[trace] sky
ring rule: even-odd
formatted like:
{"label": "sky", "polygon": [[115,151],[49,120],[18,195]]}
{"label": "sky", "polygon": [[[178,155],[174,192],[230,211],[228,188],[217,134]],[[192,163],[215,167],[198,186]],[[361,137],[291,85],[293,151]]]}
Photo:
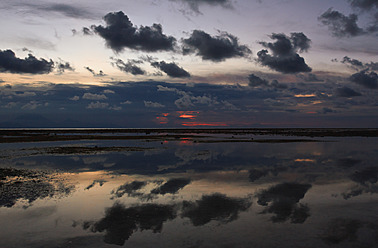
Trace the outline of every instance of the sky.
{"label": "sky", "polygon": [[219,127],[378,127],[378,0],[307,0],[109,0],[49,1],[1,0],[0,11],[2,18],[0,48],[0,127],[112,127],[116,128]]}

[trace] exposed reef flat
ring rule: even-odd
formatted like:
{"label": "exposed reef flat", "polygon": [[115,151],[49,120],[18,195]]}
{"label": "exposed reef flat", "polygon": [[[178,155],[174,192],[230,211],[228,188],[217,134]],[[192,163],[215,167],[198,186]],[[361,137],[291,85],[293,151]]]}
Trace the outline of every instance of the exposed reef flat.
{"label": "exposed reef flat", "polygon": [[[228,128],[222,129],[218,128],[212,129],[205,128],[203,129],[4,129],[0,130],[0,143],[31,142],[54,141],[94,140],[135,140],[158,141],[164,141],[189,139],[195,142],[265,142],[266,140],[256,139],[252,139],[245,136],[257,136],[261,135],[276,136],[317,137],[378,137],[378,129],[365,129],[335,128],[331,129],[325,128],[270,128],[266,129],[254,128]],[[299,142],[314,141],[307,139],[283,139],[281,137],[275,142]],[[268,139],[266,142],[274,142],[274,139]]]}

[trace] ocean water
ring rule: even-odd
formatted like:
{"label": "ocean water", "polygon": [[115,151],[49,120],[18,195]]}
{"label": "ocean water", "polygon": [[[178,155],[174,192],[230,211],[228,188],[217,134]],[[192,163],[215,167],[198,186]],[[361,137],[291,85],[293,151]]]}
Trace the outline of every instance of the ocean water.
{"label": "ocean water", "polygon": [[[33,130],[28,133],[12,134],[15,140],[0,143],[0,247],[235,247],[378,247],[378,137],[345,136],[313,137],[224,132],[181,133],[175,132],[142,133],[138,135],[134,132],[125,139],[95,138],[109,133],[92,133],[90,138],[58,140],[39,139],[39,143],[16,139],[30,134]],[[53,136],[81,135],[67,132]],[[114,131],[113,136],[128,136]]]}

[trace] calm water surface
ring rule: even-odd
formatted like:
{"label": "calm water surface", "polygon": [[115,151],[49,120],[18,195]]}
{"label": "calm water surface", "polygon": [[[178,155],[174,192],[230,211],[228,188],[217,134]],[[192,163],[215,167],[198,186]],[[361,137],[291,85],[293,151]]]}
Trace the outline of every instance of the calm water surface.
{"label": "calm water surface", "polygon": [[[0,247],[192,247],[378,247],[378,138],[346,137],[305,138],[311,141],[281,142],[195,142],[189,138],[172,140],[107,140],[7,143],[0,144]],[[280,137],[264,137],[259,139],[280,139]],[[295,139],[299,137],[288,137],[285,139]]]}

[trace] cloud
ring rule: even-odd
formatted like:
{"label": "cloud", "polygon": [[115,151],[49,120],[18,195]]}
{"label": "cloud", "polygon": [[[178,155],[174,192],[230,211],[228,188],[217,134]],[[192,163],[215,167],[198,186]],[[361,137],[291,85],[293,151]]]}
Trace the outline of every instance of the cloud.
{"label": "cloud", "polygon": [[149,101],[144,101],[144,103],[145,107],[152,108],[160,108],[165,107],[165,105],[155,102]]}
{"label": "cloud", "polygon": [[82,97],[82,99],[93,100],[104,100],[108,98],[103,94],[96,94],[88,93],[84,93]]}
{"label": "cloud", "polygon": [[93,25],[92,27],[96,34],[100,35],[101,37],[105,39],[107,46],[116,52],[121,52],[126,48],[148,52],[167,51],[173,50],[176,40],[174,37],[163,34],[161,24],[154,24],[150,27],[146,26],[136,27],[132,24],[127,15],[125,15],[122,11],[109,13],[103,17],[107,27],[101,25],[97,26]]}
{"label": "cloud", "polygon": [[349,65],[354,69],[357,70],[365,69],[376,71],[374,70],[378,70],[378,63],[374,62],[366,63],[364,63],[356,59],[353,59],[347,56],[344,56],[341,62],[341,63]]}
{"label": "cloud", "polygon": [[373,72],[370,72],[369,74],[368,70],[363,70],[359,72],[352,75],[350,78],[351,81],[364,87],[370,89],[377,89],[378,87],[378,77],[377,73]]}
{"label": "cloud", "polygon": [[74,96],[70,98],[69,99],[69,100],[76,101],[77,101],[81,98],[78,96]]}
{"label": "cloud", "polygon": [[43,105],[41,105],[41,104],[36,101],[30,101],[30,102],[22,106],[21,109],[35,110],[37,108]]}
{"label": "cloud", "polygon": [[274,43],[268,42],[260,42],[260,44],[267,48],[271,51],[273,55],[268,54],[268,50],[264,49],[259,51],[257,54],[258,58],[257,61],[263,65],[268,67],[274,70],[284,73],[288,73],[309,72],[312,70],[305,62],[303,58],[299,56],[297,52],[304,52],[309,49],[311,40],[306,37],[303,33],[291,33],[291,36],[289,37],[284,34],[279,34],[273,33],[270,37],[271,39],[276,40]]}
{"label": "cloud", "polygon": [[190,77],[190,74],[185,70],[181,67],[179,67],[176,63],[172,62],[173,63],[166,63],[165,61],[161,61],[159,62],[152,62],[151,65],[152,66],[161,70],[167,74],[168,76],[176,78],[183,78]]}
{"label": "cloud", "polygon": [[122,60],[120,59],[110,58],[113,59],[112,65],[117,67],[120,70],[127,73],[131,73],[133,75],[145,75],[146,73],[145,71],[138,66],[136,65],[144,62],[140,60],[128,60],[128,62],[126,63]]}
{"label": "cloud", "polygon": [[225,195],[218,193],[210,195],[204,195],[201,199],[194,202],[190,202],[186,201],[183,202],[183,211],[181,216],[184,217],[189,218],[194,226],[201,226],[213,220],[215,220],[227,223],[235,220],[238,218],[239,212],[248,210],[253,202],[248,198],[232,198]]}
{"label": "cloud", "polygon": [[343,14],[330,8],[319,17],[318,18],[319,21],[324,25],[328,26],[329,29],[334,36],[339,37],[352,37],[360,35],[365,33],[363,29],[359,27],[357,23],[358,17],[356,14],[350,14],[348,17]]}
{"label": "cloud", "polygon": [[86,35],[93,35],[93,33],[89,28],[85,27],[83,27],[82,30],[83,34]]}
{"label": "cloud", "polygon": [[345,87],[337,88],[335,91],[335,95],[339,97],[348,97],[361,96],[361,93],[357,92],[352,89],[348,87],[344,86]]}
{"label": "cloud", "polygon": [[126,194],[130,197],[135,197],[143,195],[143,193],[136,192],[141,189],[148,184],[146,183],[148,182],[140,181],[133,181],[133,182],[122,185],[119,187],[118,187],[116,191],[112,191],[111,194],[119,198]]}
{"label": "cloud", "polygon": [[220,6],[224,8],[230,9],[233,8],[232,2],[229,0],[170,0],[173,1],[180,1],[188,5],[192,11],[193,11],[198,14],[200,14],[199,6],[201,5]]}
{"label": "cloud", "polygon": [[352,7],[361,8],[359,9],[366,10],[370,10],[374,8],[378,8],[378,2],[375,0],[349,0],[350,3]]}
{"label": "cloud", "polygon": [[159,194],[164,195],[169,193],[170,194],[174,194],[178,192],[179,190],[183,188],[187,185],[191,183],[191,179],[187,178],[173,178],[175,179],[171,179],[164,184],[159,187],[152,190],[151,189],[151,194]]}
{"label": "cloud", "polygon": [[183,50],[184,55],[194,53],[199,56],[201,56],[203,60],[210,60],[216,62],[223,61],[229,58],[240,57],[246,57],[252,52],[246,45],[239,45],[238,38],[228,33],[224,32],[220,32],[220,34],[214,37],[211,36],[205,32],[200,30],[194,30],[191,35],[188,39],[183,39],[182,41],[184,45]]}
{"label": "cloud", "polygon": [[96,101],[98,102],[92,102],[89,104],[88,105],[86,108],[89,109],[105,109],[109,107],[109,103],[107,103]]}
{"label": "cloud", "polygon": [[274,222],[283,222],[290,218],[292,223],[302,223],[310,216],[309,212],[309,208],[305,205],[297,203],[305,196],[307,191],[311,188],[310,184],[287,183],[283,183],[274,186],[257,194],[258,202],[259,205],[266,206],[265,210],[263,210],[262,214],[271,213],[276,214],[270,219]]}
{"label": "cloud", "polygon": [[99,184],[100,188],[101,187],[108,181],[101,179],[97,179],[99,180],[93,180],[93,182],[84,189],[87,190],[88,190],[92,188],[97,184]]}
{"label": "cloud", "polygon": [[3,50],[5,51],[0,50],[0,72],[19,73],[41,74],[45,74],[49,73],[53,70],[54,66],[54,62],[52,60],[48,61],[42,58],[38,59],[31,54],[30,54],[24,59],[16,58],[15,53],[11,50]]}
{"label": "cloud", "polygon": [[304,74],[298,74],[295,76],[307,82],[323,82],[324,80],[318,78],[317,75],[316,75],[312,73],[308,73]]}
{"label": "cloud", "polygon": [[54,12],[59,13],[67,17],[83,19],[93,19],[93,13],[87,11],[87,9],[82,8],[67,4],[57,3],[46,3],[46,2],[40,5],[27,3],[23,3],[23,6],[26,6],[31,7],[35,9],[41,10],[45,12]]}
{"label": "cloud", "polygon": [[274,80],[270,83],[266,80],[259,77],[253,74],[251,74],[248,76],[249,84],[247,84],[251,87],[271,87],[279,89],[286,89],[287,87],[287,85],[279,83],[277,80]]}
{"label": "cloud", "polygon": [[97,73],[92,69],[89,67],[83,67],[90,72],[90,74],[91,72],[93,76],[98,77],[106,76],[102,70],[99,71],[99,73]]}
{"label": "cloud", "polygon": [[61,74],[65,72],[66,70],[71,71],[75,71],[75,69],[71,66],[69,62],[59,61],[61,62],[57,62],[56,61],[55,66],[59,74]]}
{"label": "cloud", "polygon": [[378,179],[378,168],[376,167],[370,167],[363,170],[354,172],[351,176],[350,178],[354,181],[360,184],[365,186],[369,184],[373,184],[377,183]]}
{"label": "cloud", "polygon": [[163,227],[164,222],[174,219],[176,216],[176,211],[173,205],[148,204],[137,206],[127,208],[119,203],[115,203],[112,207],[107,209],[105,213],[105,217],[96,222],[86,222],[82,225],[84,229],[88,229],[93,232],[105,232],[104,241],[106,244],[124,245],[126,240],[130,238],[132,234],[138,230],[142,231],[145,230],[151,230],[155,233],[161,232]]}

